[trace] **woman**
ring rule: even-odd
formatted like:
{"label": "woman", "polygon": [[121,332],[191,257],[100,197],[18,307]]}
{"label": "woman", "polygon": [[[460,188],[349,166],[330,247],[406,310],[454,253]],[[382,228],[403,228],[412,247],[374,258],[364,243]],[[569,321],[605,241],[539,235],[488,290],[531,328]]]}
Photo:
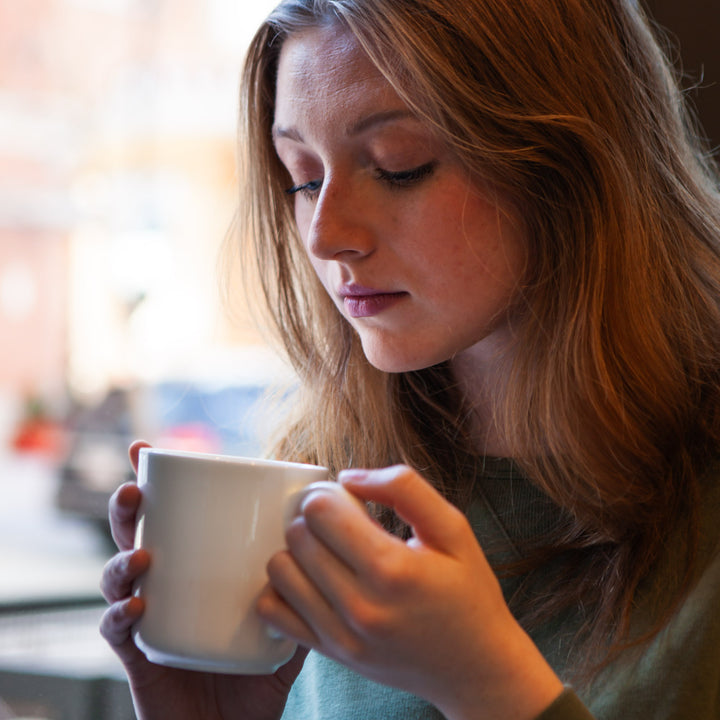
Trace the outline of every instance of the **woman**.
{"label": "woman", "polygon": [[238,678],[184,673],[149,665],[129,639],[128,629],[142,611],[141,602],[127,597],[133,579],[147,567],[147,555],[129,550],[139,492],[125,485],[111,501],[111,519],[121,552],[106,568],[104,587],[110,606],[102,630],[126,666],[140,717],[355,718],[719,718],[720,562],[716,553],[720,423],[720,205],[714,171],[698,149],[673,78],[639,8],[629,0],[466,0],[285,0],[258,31],[249,51],[242,82],[243,165],[240,238],[248,241],[263,284],[266,307],[301,381],[297,412],[284,429],[273,455],[328,465],[350,492],[377,507],[377,521],[333,495],[313,494],[287,535],[288,550],[272,558],[258,610],[270,625],[308,648],[270,678]]}

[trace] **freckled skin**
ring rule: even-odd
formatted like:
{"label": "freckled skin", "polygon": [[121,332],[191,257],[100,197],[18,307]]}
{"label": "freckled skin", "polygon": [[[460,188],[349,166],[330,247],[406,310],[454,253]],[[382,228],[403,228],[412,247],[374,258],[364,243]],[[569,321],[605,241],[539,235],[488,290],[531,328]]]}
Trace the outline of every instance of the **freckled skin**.
{"label": "freckled skin", "polygon": [[[376,367],[391,372],[414,370],[471,352],[476,359],[506,331],[506,312],[525,267],[525,241],[519,223],[512,221],[507,208],[498,206],[494,193],[473,183],[454,155],[429,128],[408,113],[406,106],[348,33],[336,28],[312,29],[287,40],[279,63],[275,122],[277,151],[296,185],[317,181],[318,189],[310,195],[299,191],[295,196],[295,216],[301,236],[317,275],[334,301],[359,334],[367,357]],[[350,282],[403,296],[386,309],[369,317],[352,317],[337,288]],[[378,170],[403,171],[433,163],[432,171],[415,182],[394,186],[378,176]],[[363,126],[363,121],[377,114],[397,111],[397,117]]]}
{"label": "freckled skin", "polygon": [[[456,158],[407,108],[346,33],[332,27],[312,30],[289,38],[281,52],[274,134],[278,154],[292,178],[297,226],[314,268],[338,308],[357,331],[369,361],[386,372],[412,370],[452,358],[453,369],[464,390],[494,386],[487,371],[508,334],[507,309],[525,268],[524,234],[489,189],[472,184]],[[450,720],[476,719],[479,707],[487,720],[534,718],[562,692],[562,684],[507,608],[500,587],[465,516],[411,468],[400,466],[369,471],[355,470],[337,478],[358,501],[392,507],[414,531],[407,543],[388,533],[355,502],[336,493],[311,493],[286,534],[287,549],[273,556],[267,566],[269,582],[257,599],[256,610],[269,625],[305,648],[314,648],[369,678],[422,696]],[[129,629],[142,613],[142,603],[130,597],[133,582],[151,560],[136,553],[128,560],[140,498],[135,486],[123,486],[111,502],[110,521],[121,552],[110,561],[103,575],[103,592],[112,605],[104,617],[101,631],[126,666],[138,717],[191,719],[243,717],[249,720],[277,720],[306,655],[304,648],[273,676],[240,676],[191,673],[149,664],[132,640]],[[131,459],[136,469],[140,442],[131,447]]]}

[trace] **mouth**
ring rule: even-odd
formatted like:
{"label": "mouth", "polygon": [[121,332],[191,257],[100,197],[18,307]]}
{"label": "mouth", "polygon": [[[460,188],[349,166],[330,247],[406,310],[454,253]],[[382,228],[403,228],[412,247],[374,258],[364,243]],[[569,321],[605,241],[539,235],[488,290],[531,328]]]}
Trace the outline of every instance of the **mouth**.
{"label": "mouth", "polygon": [[342,301],[348,315],[353,318],[362,318],[373,317],[394,306],[404,298],[408,296],[407,292],[401,291],[397,292],[374,289],[355,285],[349,285],[341,287],[338,294]]}

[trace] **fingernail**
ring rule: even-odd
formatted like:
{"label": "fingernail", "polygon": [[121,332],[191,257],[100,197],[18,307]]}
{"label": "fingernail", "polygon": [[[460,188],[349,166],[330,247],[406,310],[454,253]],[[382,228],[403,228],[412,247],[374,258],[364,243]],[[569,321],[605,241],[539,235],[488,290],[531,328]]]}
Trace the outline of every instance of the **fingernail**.
{"label": "fingernail", "polygon": [[315,497],[319,494],[329,495],[333,494],[329,490],[322,488],[316,488],[309,491],[302,500],[299,507],[299,512],[301,515],[304,514],[307,505],[313,497]]}
{"label": "fingernail", "polygon": [[343,482],[361,482],[366,479],[370,471],[365,469],[360,469],[354,468],[340,471],[338,475],[338,481]]}
{"label": "fingernail", "polygon": [[135,595],[132,595],[123,602],[123,608],[125,615],[133,617],[138,616],[144,611],[144,603],[141,598]]}

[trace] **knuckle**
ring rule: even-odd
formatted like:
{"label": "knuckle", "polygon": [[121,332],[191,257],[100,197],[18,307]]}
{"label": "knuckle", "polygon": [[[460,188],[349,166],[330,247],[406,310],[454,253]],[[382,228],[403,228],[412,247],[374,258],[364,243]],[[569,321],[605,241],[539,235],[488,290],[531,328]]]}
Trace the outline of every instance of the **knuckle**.
{"label": "knuckle", "polygon": [[110,584],[107,579],[107,578],[104,572],[100,582],[100,590],[105,601],[109,603],[114,602],[115,598],[115,595]]}
{"label": "knuckle", "polygon": [[110,610],[107,610],[103,615],[100,622],[99,629],[100,634],[106,641],[110,642],[111,635],[110,626],[111,622],[109,618],[109,614]]}
{"label": "knuckle", "polygon": [[109,512],[111,517],[115,513],[119,505],[119,498],[123,489],[124,484],[116,488],[113,493],[112,493],[108,502]]}
{"label": "knuckle", "polygon": [[395,553],[379,554],[371,561],[369,574],[370,582],[374,590],[384,595],[394,596],[408,592],[413,586],[413,576],[406,559]]}
{"label": "knuckle", "polygon": [[372,661],[372,654],[365,639],[353,631],[349,631],[346,635],[343,635],[341,642],[336,643],[338,647],[338,659],[345,664],[357,664],[364,665]]}
{"label": "knuckle", "polygon": [[128,504],[132,505],[135,503],[128,496],[131,491],[129,488],[137,488],[137,484],[133,482],[126,482],[117,487],[111,496],[109,502],[110,511],[112,512],[125,514]]}
{"label": "knuckle", "polygon": [[114,556],[105,565],[102,573],[100,587],[104,597],[109,602],[113,602],[119,599],[118,576],[118,557]]}
{"label": "knuckle", "polygon": [[136,555],[135,551],[125,551],[117,554],[105,564],[101,578],[100,588],[107,602],[113,602],[127,597],[131,594],[133,582],[146,568],[146,559],[142,557],[133,562]]}
{"label": "knuckle", "polygon": [[[362,600],[357,600],[348,610],[348,623],[353,630],[355,632],[362,637],[369,638],[382,637],[386,636],[391,629],[391,625],[387,613],[381,606],[374,603]],[[359,643],[358,650],[363,647],[363,643]]]}
{"label": "knuckle", "polygon": [[99,630],[101,635],[106,641],[112,645],[119,644],[128,637],[129,631],[129,625],[121,603],[115,603],[105,611],[101,619]]}
{"label": "knuckle", "polygon": [[136,482],[126,482],[119,486],[112,495],[109,502],[109,514],[124,520],[134,518],[140,504],[142,496],[142,491],[139,487]]}

